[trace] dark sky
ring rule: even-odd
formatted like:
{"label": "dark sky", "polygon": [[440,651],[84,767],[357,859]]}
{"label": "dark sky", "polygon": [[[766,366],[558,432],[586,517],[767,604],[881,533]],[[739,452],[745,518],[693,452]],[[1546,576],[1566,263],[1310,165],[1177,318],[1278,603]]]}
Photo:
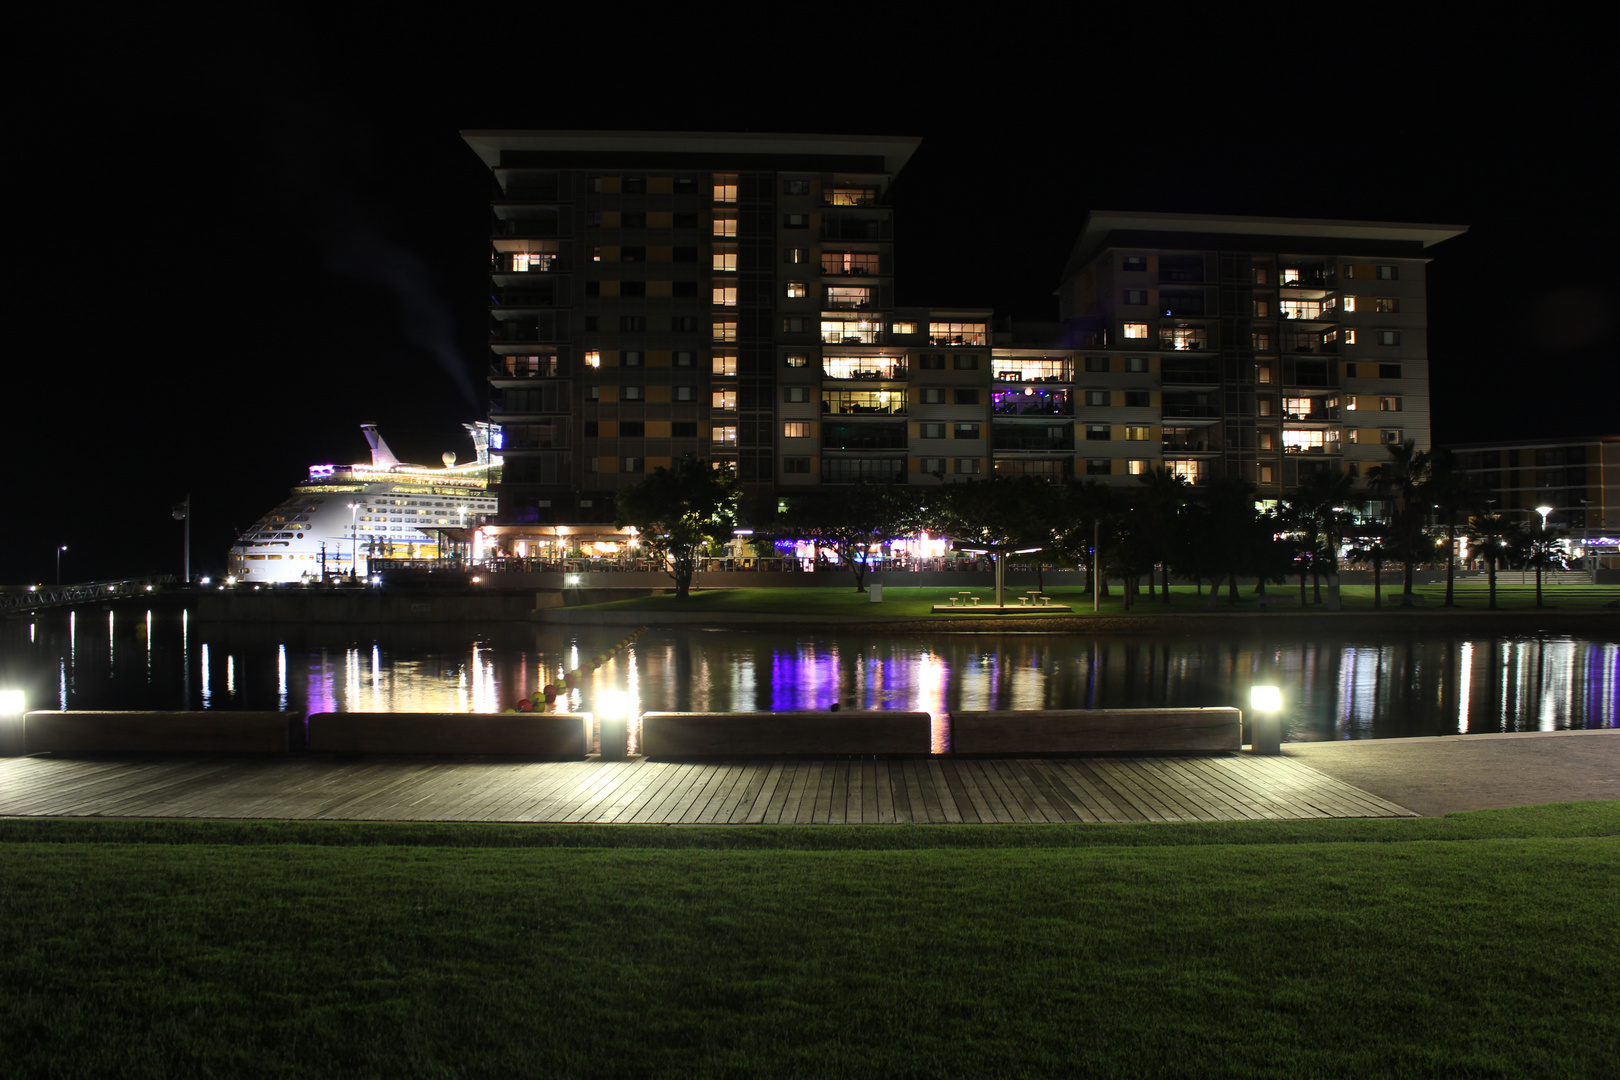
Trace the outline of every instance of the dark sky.
{"label": "dark sky", "polygon": [[493,9],[462,24],[344,19],[323,10],[256,24],[130,23],[38,63],[75,96],[42,92],[23,127],[34,180],[14,256],[7,455],[24,472],[22,517],[0,535],[0,582],[52,581],[55,544],[69,544],[62,572],[72,581],[179,568],[180,529],[168,512],[189,490],[195,502],[194,569],[221,569],[228,544],[316,463],[364,459],[360,422],[377,422],[402,458],[435,463],[442,451],[471,452],[458,425],[483,415],[487,171],[457,136],[461,128],[751,130],[920,135],[924,144],[894,189],[900,303],[985,306],[1026,318],[1051,318],[1056,275],[1088,208],[1461,223],[1471,232],[1436,249],[1429,279],[1433,412],[1438,442],[1620,430],[1613,359],[1616,228],[1601,150],[1613,141],[1612,95],[1581,48],[1528,27],[1450,47],[1415,23],[1395,35],[1256,37],[1247,27],[1065,24],[936,28],[862,20],[840,29],[812,18],[790,36],[626,28],[596,7],[600,22],[502,21]]}

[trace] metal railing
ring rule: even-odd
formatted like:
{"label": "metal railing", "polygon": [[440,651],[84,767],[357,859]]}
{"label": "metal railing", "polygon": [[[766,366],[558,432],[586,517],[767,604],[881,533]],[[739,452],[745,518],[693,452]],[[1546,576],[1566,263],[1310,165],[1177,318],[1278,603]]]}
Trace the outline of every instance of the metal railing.
{"label": "metal railing", "polygon": [[41,608],[107,600],[136,595],[171,585],[176,581],[173,574],[165,574],[133,578],[46,587],[42,586],[0,594],[0,611],[32,610]]}

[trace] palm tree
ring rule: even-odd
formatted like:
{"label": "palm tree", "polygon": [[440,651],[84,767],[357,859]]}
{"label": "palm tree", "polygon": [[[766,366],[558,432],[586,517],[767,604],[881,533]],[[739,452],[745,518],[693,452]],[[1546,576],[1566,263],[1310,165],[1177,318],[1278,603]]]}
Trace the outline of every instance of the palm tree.
{"label": "palm tree", "polygon": [[1430,474],[1430,452],[1417,450],[1413,439],[1388,446],[1389,460],[1370,469],[1367,476],[1375,493],[1396,496],[1397,506],[1395,519],[1397,546],[1404,566],[1402,604],[1410,606],[1416,565],[1423,549],[1416,540],[1423,527],[1424,509],[1422,494]]}
{"label": "palm tree", "polygon": [[1496,610],[1496,570],[1520,531],[1518,524],[1499,514],[1490,513],[1472,517],[1469,522],[1469,535],[1475,550],[1482,554],[1488,563],[1489,609]]}
{"label": "palm tree", "polygon": [[1317,602],[1320,602],[1320,575],[1326,572],[1330,582],[1330,595],[1337,603],[1337,593],[1333,591],[1338,573],[1337,555],[1344,522],[1344,505],[1352,497],[1354,481],[1348,474],[1332,468],[1321,468],[1307,474],[1289,500],[1290,516],[1304,534],[1310,552],[1309,565],[1316,583]]}
{"label": "palm tree", "polygon": [[1467,483],[1466,475],[1459,470],[1451,453],[1443,449],[1435,452],[1431,457],[1428,493],[1447,530],[1446,587],[1444,606],[1454,606],[1454,575],[1457,528],[1461,516],[1474,509],[1481,508],[1480,497]]}
{"label": "palm tree", "polygon": [[1536,596],[1535,607],[1543,607],[1542,578],[1543,569],[1564,569],[1567,564],[1562,544],[1562,530],[1546,528],[1545,519],[1541,518],[1522,528],[1513,543],[1514,553],[1520,557],[1524,563],[1534,567],[1536,572]]}
{"label": "palm tree", "polygon": [[1381,570],[1390,555],[1381,542],[1385,531],[1382,526],[1367,525],[1363,527],[1354,548],[1347,555],[1352,561],[1369,563],[1372,567],[1374,575],[1374,596],[1375,608],[1381,608]]}
{"label": "palm tree", "polygon": [[1137,478],[1148,490],[1139,493],[1134,515],[1141,537],[1151,553],[1153,562],[1149,565],[1149,600],[1153,597],[1153,563],[1163,566],[1163,600],[1169,602],[1169,566],[1174,543],[1178,511],[1187,498],[1188,484],[1183,478],[1162,467],[1149,468]]}

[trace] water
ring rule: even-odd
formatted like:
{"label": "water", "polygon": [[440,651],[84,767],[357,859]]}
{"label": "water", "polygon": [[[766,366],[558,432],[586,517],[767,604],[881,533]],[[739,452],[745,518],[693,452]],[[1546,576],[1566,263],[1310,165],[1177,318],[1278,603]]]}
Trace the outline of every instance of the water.
{"label": "water", "polygon": [[[1000,634],[898,636],[824,631],[774,633],[654,628],[597,671],[585,673],[564,704],[587,711],[605,690],[627,693],[635,710],[757,711],[844,708],[926,710],[936,716],[936,750],[949,741],[943,715],[962,709],[1085,708],[1246,704],[1251,683],[1277,683],[1285,695],[1285,739],[1302,741],[1620,726],[1620,641],[1562,636],[1319,635],[1305,640],[1267,636],[1089,638],[1078,635]],[[278,709],[297,711],[500,711],[610,647],[628,632],[617,628],[567,630],[519,624],[321,627],[200,623],[184,612],[89,608],[0,625],[0,688],[22,688],[29,708]]]}

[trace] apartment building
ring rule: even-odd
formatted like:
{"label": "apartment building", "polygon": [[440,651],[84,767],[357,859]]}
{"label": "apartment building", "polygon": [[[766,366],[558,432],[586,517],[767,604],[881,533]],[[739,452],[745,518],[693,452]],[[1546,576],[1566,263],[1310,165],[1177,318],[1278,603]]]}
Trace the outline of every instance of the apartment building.
{"label": "apartment building", "polygon": [[1312,466],[1359,471],[1383,457],[1383,444],[1407,438],[1429,443],[1423,276],[1427,248],[1463,230],[1455,227],[1093,212],[1076,244],[1058,291],[1061,322],[1037,326],[998,324],[989,309],[945,310],[896,306],[890,186],[920,142],[909,138],[751,134],[499,131],[463,133],[498,181],[491,214],[491,419],[503,464],[498,531],[525,551],[578,546],[585,535],[610,544],[615,490],[689,454],[732,468],[753,501],[857,481],[933,485],[995,474],[1062,478],[1078,474],[1120,483],[1161,464],[1195,483],[1220,474],[1245,476],[1278,495]]}
{"label": "apartment building", "polygon": [[1387,457],[1385,445],[1411,440],[1422,450],[1430,446],[1425,274],[1429,248],[1464,232],[1466,227],[1369,222],[1098,211],[1089,214],[1062,274],[1057,297],[1068,340],[1084,346],[1085,374],[1076,376],[1076,427],[1083,433],[1086,473],[1115,477],[1161,466],[1196,483],[1214,476],[1240,477],[1257,484],[1263,496],[1279,497],[1315,469],[1343,472],[1358,478]]}
{"label": "apartment building", "polygon": [[1530,514],[1543,505],[1554,508],[1547,521],[1576,533],[1620,530],[1620,434],[1603,436],[1461,444],[1448,447],[1470,486],[1488,500],[1493,509],[1503,513]]}

